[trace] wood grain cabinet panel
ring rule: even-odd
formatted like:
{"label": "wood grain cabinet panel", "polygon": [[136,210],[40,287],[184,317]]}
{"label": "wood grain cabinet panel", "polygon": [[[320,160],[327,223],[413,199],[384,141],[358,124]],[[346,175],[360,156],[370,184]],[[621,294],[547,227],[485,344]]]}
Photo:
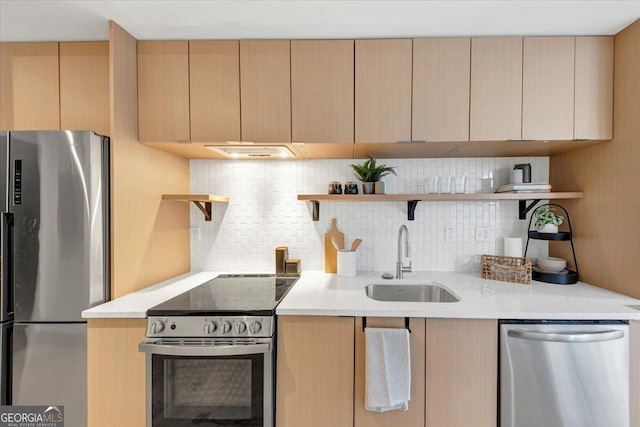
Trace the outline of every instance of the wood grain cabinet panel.
{"label": "wood grain cabinet panel", "polygon": [[191,142],[215,142],[240,141],[240,86],[239,41],[190,41],[189,47],[190,99]]}
{"label": "wood grain cabinet panel", "polygon": [[471,80],[470,111],[470,140],[475,141],[506,141],[510,139],[520,139],[522,135],[522,67],[523,39],[519,37],[490,37],[486,38],[473,38],[471,42]]}
{"label": "wood grain cabinet panel", "polygon": [[87,357],[88,379],[88,427],[111,427],[115,426],[146,427],[146,409],[145,354],[138,351],[138,344],[146,338],[146,319],[122,319],[88,319],[88,352]]}
{"label": "wood grain cabinet panel", "polygon": [[109,42],[74,42],[72,43],[60,43],[60,125],[63,130],[91,130],[102,135],[110,135],[109,88]]}
{"label": "wood grain cabinet panel", "polygon": [[544,140],[574,140],[573,122],[574,118],[574,71],[575,37],[525,37],[523,51],[523,84],[522,135],[523,139]]}
{"label": "wood grain cabinet panel", "polygon": [[590,139],[607,140],[612,138],[613,104],[614,37],[576,37],[575,54],[575,108],[574,139]]}
{"label": "wood grain cabinet panel", "polygon": [[407,141],[411,139],[412,53],[412,39],[390,39],[388,40],[356,40],[355,45],[355,142],[390,142]]}
{"label": "wood grain cabinet panel", "polygon": [[138,43],[138,78],[139,140],[143,142],[184,142],[190,140],[189,117],[189,68],[188,41],[145,41]]}
{"label": "wood grain cabinet panel", "polygon": [[471,55],[469,38],[430,38],[426,39],[413,39],[413,98],[412,121],[412,140],[441,141],[469,141],[469,111],[470,65]]}
{"label": "wood grain cabinet panel", "polygon": [[277,338],[277,379],[276,426],[281,427],[353,427],[354,341],[354,317],[279,316]]}
{"label": "wood grain cabinet panel", "polygon": [[354,40],[349,40],[291,41],[291,72],[292,140],[298,142],[353,142],[354,136]]}
{"label": "wood grain cabinet panel", "polygon": [[0,43],[0,129],[7,130],[60,130],[59,66],[59,43]]}
{"label": "wood grain cabinet panel", "polygon": [[498,386],[498,326],[496,320],[458,319],[426,319],[426,426],[449,427],[496,427],[498,404],[497,400]]}
{"label": "wood grain cabinet panel", "polygon": [[290,40],[241,40],[240,45],[240,70],[242,141],[265,142],[291,142],[291,91],[290,68]]}
{"label": "wood grain cabinet panel", "polygon": [[[366,356],[365,335],[362,329],[362,318],[357,318],[355,333],[355,388],[354,411],[354,427],[425,427],[424,395],[425,389],[425,319],[410,318],[410,328],[412,332],[410,336],[411,370],[411,398],[408,411],[392,411],[381,413],[367,411],[364,406],[365,398],[365,374]],[[378,318],[368,317],[367,322],[367,327],[396,328],[405,328],[404,318]]]}

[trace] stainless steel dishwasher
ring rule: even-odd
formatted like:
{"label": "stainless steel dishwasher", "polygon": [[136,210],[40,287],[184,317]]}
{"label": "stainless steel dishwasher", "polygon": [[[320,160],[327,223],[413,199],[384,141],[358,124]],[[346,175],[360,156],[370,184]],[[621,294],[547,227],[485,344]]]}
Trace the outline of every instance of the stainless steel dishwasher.
{"label": "stainless steel dishwasher", "polygon": [[629,427],[629,326],[622,322],[505,322],[500,323],[500,427]]}

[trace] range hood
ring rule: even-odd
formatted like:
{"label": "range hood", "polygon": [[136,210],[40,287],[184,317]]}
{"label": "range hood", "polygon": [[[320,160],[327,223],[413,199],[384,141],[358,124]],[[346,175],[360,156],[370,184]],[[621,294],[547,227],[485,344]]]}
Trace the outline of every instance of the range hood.
{"label": "range hood", "polygon": [[232,146],[223,146],[205,145],[206,148],[231,159],[280,159],[295,158],[296,156],[288,147],[276,145],[260,145],[246,144],[248,145]]}

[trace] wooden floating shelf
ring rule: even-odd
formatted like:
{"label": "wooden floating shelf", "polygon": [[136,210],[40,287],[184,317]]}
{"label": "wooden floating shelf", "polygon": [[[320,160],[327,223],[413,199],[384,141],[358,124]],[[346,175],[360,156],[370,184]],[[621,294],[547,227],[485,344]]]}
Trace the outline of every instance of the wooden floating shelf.
{"label": "wooden floating shelf", "polygon": [[[319,202],[379,202],[406,201],[408,204],[408,220],[414,220],[415,207],[419,201],[503,201],[516,200],[520,202],[519,219],[525,219],[528,212],[541,200],[579,199],[583,198],[583,192],[548,192],[546,193],[534,192],[528,193],[498,193],[466,194],[349,194],[338,194],[298,195],[298,200],[310,202],[313,204],[313,221],[319,221]],[[533,201],[528,206],[525,202],[529,200]]]}
{"label": "wooden floating shelf", "polygon": [[228,203],[229,199],[228,197],[204,194],[166,194],[162,196],[162,200],[185,202],[193,202],[200,210],[203,214],[206,221],[211,221],[212,213],[212,203]]}

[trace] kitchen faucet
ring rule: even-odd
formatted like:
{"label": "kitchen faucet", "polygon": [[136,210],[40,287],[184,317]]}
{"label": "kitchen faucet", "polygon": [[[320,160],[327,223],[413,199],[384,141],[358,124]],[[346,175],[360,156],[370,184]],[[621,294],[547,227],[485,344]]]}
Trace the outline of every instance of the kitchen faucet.
{"label": "kitchen faucet", "polygon": [[405,239],[404,243],[405,247],[405,256],[409,258],[410,254],[409,231],[405,225],[401,225],[398,232],[398,256],[396,266],[396,279],[403,279],[403,272],[411,272],[411,260],[408,267],[404,267],[402,260],[402,237],[404,233]]}

